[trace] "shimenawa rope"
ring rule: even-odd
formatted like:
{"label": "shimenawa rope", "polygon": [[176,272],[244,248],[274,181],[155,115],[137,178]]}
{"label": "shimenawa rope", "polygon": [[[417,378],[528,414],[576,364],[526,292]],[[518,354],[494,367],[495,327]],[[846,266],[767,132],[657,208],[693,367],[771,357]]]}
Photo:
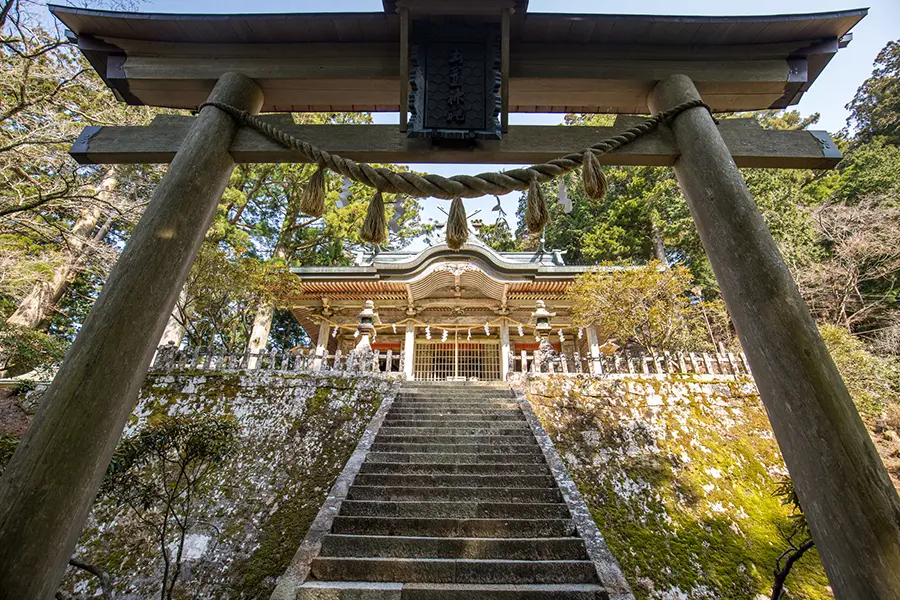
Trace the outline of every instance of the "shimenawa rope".
{"label": "shimenawa rope", "polygon": [[211,106],[224,111],[241,124],[247,125],[283,145],[298,152],[308,161],[317,164],[320,169],[328,169],[384,193],[399,193],[418,198],[431,197],[450,200],[457,198],[474,198],[486,195],[503,195],[516,190],[528,190],[533,182],[544,183],[581,167],[586,157],[595,157],[621,148],[686,110],[697,107],[710,108],[698,99],[685,102],[658,114],[612,137],[603,140],[583,150],[557,158],[548,162],[502,172],[489,172],[476,175],[457,175],[448,178],[433,174],[420,175],[410,172],[398,172],[361,163],[328,152],[296,138],[248,112],[221,102],[206,102],[199,107]]}

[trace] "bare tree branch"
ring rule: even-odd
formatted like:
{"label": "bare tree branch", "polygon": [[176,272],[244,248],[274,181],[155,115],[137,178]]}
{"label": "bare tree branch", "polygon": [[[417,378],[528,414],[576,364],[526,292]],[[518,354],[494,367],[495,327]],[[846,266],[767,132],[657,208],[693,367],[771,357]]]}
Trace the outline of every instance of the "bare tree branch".
{"label": "bare tree branch", "polygon": [[111,585],[110,575],[105,571],[94,565],[84,562],[73,557],[69,559],[68,564],[72,566],[90,573],[99,579],[104,600],[115,600],[115,595]]}

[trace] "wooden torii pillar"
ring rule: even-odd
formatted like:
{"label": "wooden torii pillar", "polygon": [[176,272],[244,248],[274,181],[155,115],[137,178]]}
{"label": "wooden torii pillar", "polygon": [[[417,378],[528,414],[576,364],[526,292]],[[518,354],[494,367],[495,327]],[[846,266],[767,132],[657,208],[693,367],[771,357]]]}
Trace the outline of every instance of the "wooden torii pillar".
{"label": "wooden torii pillar", "polygon": [[[238,128],[232,118],[214,107],[205,107],[197,119],[140,220],[76,338],[0,482],[0,600],[49,599],[55,593],[116,446],[130,414],[159,339],[209,227],[235,164],[228,149]],[[235,72],[222,75],[209,98],[256,113],[263,102],[262,91],[252,80]]]}
{"label": "wooden torii pillar", "polygon": [[[753,375],[836,597],[850,599],[887,599],[900,597],[900,499],[789,271],[741,175],[727,151],[714,120],[704,107],[690,109],[673,120],[672,127],[681,156],[673,166],[752,370]],[[649,98],[650,111],[661,111],[700,96],[689,76],[674,75],[657,84]]]}

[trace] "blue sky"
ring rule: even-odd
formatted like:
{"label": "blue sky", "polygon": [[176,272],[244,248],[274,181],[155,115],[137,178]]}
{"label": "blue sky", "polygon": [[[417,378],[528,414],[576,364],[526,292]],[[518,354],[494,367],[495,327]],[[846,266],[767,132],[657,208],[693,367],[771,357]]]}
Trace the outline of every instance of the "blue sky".
{"label": "blue sky", "polygon": [[[529,0],[529,12],[664,14],[695,15],[757,15],[832,11],[869,7],[869,15],[853,29],[854,39],[848,47],[840,51],[796,108],[804,115],[820,112],[821,118],[817,128],[835,132],[845,127],[847,112],[844,107],[852,98],[857,88],[871,73],[872,64],[879,50],[891,39],[900,39],[900,0],[877,0],[866,3],[849,0],[753,0],[734,0],[727,2],[704,0],[685,0],[675,3],[658,0],[636,0],[626,3],[601,2],[596,0]],[[200,13],[366,11],[382,11],[382,0],[339,0],[329,3],[307,1],[259,0],[249,3],[245,0],[154,0],[140,2],[140,10],[153,12]],[[415,169],[448,175],[503,169],[503,165],[432,165],[418,164]],[[510,119],[512,124],[558,124],[563,115],[513,115]],[[467,210],[483,209],[480,217],[490,220],[494,198],[467,200]],[[510,194],[502,199],[504,208],[512,219],[518,195]],[[377,123],[396,123],[398,118],[395,112],[374,115]],[[434,206],[434,201],[426,201],[426,216],[443,220],[443,216]]]}

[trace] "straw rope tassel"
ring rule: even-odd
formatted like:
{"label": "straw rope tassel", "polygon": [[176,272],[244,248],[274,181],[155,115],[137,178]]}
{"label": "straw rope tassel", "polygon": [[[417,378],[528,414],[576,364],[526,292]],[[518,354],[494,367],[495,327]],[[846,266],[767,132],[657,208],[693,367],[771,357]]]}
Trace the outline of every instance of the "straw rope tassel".
{"label": "straw rope tassel", "polygon": [[310,178],[301,194],[300,203],[300,209],[304,214],[315,217],[320,217],[324,214],[325,208],[325,199],[326,193],[325,184],[326,182],[324,169],[320,166]]}
{"label": "straw rope tassel", "polygon": [[466,211],[464,204],[461,198],[457,197],[452,202],[448,215],[448,219],[446,229],[446,243],[451,249],[458,250],[467,240],[469,235]]}
{"label": "straw rope tassel", "polygon": [[378,245],[382,244],[387,238],[386,230],[387,226],[387,220],[385,214],[385,208],[382,193],[379,189],[373,197],[368,206],[366,217],[362,226],[360,233],[360,238],[364,241]]}
{"label": "straw rope tassel", "polygon": [[607,180],[593,151],[589,149],[585,151],[582,167],[582,177],[584,190],[587,197],[593,200],[602,200],[607,192],[608,186]]}
{"label": "straw rope tassel", "polygon": [[527,196],[527,202],[525,216],[525,224],[529,231],[534,234],[538,234],[542,232],[550,220],[550,217],[545,198],[541,189],[540,184],[536,178],[531,180]]}

